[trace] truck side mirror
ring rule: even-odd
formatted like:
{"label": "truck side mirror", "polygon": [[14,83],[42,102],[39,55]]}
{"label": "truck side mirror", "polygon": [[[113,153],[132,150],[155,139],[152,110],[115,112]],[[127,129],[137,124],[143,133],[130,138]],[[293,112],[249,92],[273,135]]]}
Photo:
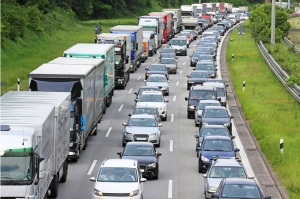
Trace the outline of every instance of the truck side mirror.
{"label": "truck side mirror", "polygon": [[44,162],[44,158],[39,158],[40,162],[38,163],[39,165],[38,178],[41,179],[45,178],[46,176],[45,170],[46,162],[45,160]]}

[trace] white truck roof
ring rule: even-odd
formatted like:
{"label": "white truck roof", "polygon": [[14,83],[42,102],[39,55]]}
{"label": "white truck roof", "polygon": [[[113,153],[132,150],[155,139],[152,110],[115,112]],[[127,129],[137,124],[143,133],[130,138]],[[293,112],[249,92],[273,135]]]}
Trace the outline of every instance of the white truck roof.
{"label": "white truck roof", "polygon": [[109,29],[112,31],[137,31],[143,28],[142,26],[125,25],[124,25],[119,25],[115,26]]}
{"label": "white truck roof", "polygon": [[74,57],[76,58],[64,57],[59,57],[47,63],[52,64],[67,64],[84,65],[92,65],[96,66],[101,64],[105,62],[105,60],[103,59],[92,59],[80,58]]}
{"label": "white truck roof", "polygon": [[76,53],[93,54],[97,53],[98,54],[106,54],[112,48],[114,48],[114,45],[112,44],[104,44],[98,45],[94,43],[78,43],[63,52],[65,53],[63,54]]}
{"label": "white truck roof", "polygon": [[123,40],[126,40],[126,37],[131,35],[129,34],[120,34],[106,33],[102,33],[98,35],[97,34],[97,38],[111,38]]}

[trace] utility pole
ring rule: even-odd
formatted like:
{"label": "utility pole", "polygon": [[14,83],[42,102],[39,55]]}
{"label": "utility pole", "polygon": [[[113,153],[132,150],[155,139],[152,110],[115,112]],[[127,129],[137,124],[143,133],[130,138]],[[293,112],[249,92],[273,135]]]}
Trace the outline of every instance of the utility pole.
{"label": "utility pole", "polygon": [[199,0],[199,4],[201,4],[201,0]]}
{"label": "utility pole", "polygon": [[272,6],[271,21],[271,43],[272,45],[275,44],[275,0],[272,0]]}

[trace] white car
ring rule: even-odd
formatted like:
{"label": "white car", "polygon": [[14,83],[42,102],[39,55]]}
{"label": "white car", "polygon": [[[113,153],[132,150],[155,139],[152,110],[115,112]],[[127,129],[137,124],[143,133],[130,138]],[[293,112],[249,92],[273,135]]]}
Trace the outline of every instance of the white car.
{"label": "white car", "polygon": [[134,199],[143,199],[143,182],[146,182],[146,179],[142,177],[139,167],[138,161],[130,159],[107,159],[102,162],[100,169],[98,173],[97,177],[91,177],[90,180],[95,182],[94,187],[92,194],[94,199],[115,199],[113,198],[123,199],[127,198]]}
{"label": "white car", "polygon": [[145,86],[154,86],[158,87],[163,94],[168,96],[169,94],[169,84],[167,83],[171,82],[166,79],[165,75],[161,74],[150,74],[152,75],[148,76],[147,80],[143,80],[147,83],[146,84]]}
{"label": "white car", "polygon": [[152,106],[156,107],[159,113],[162,117],[162,120],[165,121],[167,120],[167,102],[170,100],[165,99],[161,91],[143,91],[141,95],[140,95],[138,99],[135,99],[136,103],[136,107],[143,106]]}
{"label": "white car", "polygon": [[246,14],[241,14],[240,19],[241,20],[246,20],[244,21],[248,20],[248,15]]}

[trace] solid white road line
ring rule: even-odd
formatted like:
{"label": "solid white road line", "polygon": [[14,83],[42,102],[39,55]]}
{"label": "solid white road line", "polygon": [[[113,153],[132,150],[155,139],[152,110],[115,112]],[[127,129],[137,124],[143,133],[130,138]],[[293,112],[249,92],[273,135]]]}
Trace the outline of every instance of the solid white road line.
{"label": "solid white road line", "polygon": [[96,166],[97,160],[94,160],[88,171],[87,175],[91,175],[94,168]]}
{"label": "solid white road line", "polygon": [[175,121],[174,120],[174,114],[171,114],[171,122]]}
{"label": "solid white road line", "polygon": [[119,107],[118,111],[119,113],[122,109],[124,105],[125,104],[121,104],[120,109]]}
{"label": "solid white road line", "polygon": [[177,81],[176,86],[180,85],[179,84],[179,81]]}
{"label": "solid white road line", "polygon": [[176,101],[176,94],[173,98],[173,101]]}
{"label": "solid white road line", "polygon": [[183,65],[185,65],[185,62],[183,62]]}
{"label": "solid white road line", "polygon": [[154,59],[151,61],[155,61],[155,57]]}
{"label": "solid white road line", "polygon": [[172,198],[172,180],[169,180],[168,191],[168,198]]}
{"label": "solid white road line", "polygon": [[129,93],[131,93],[133,89],[132,87],[129,91]]}
{"label": "solid white road line", "polygon": [[112,129],[112,127],[109,127],[109,128],[105,136],[106,137],[108,137],[109,136]]}
{"label": "solid white road line", "polygon": [[182,74],[182,71],[180,71],[180,74]]}
{"label": "solid white road line", "polygon": [[137,80],[138,80],[142,77],[140,75]]}
{"label": "solid white road line", "polygon": [[170,152],[173,152],[173,140],[170,140]]}

